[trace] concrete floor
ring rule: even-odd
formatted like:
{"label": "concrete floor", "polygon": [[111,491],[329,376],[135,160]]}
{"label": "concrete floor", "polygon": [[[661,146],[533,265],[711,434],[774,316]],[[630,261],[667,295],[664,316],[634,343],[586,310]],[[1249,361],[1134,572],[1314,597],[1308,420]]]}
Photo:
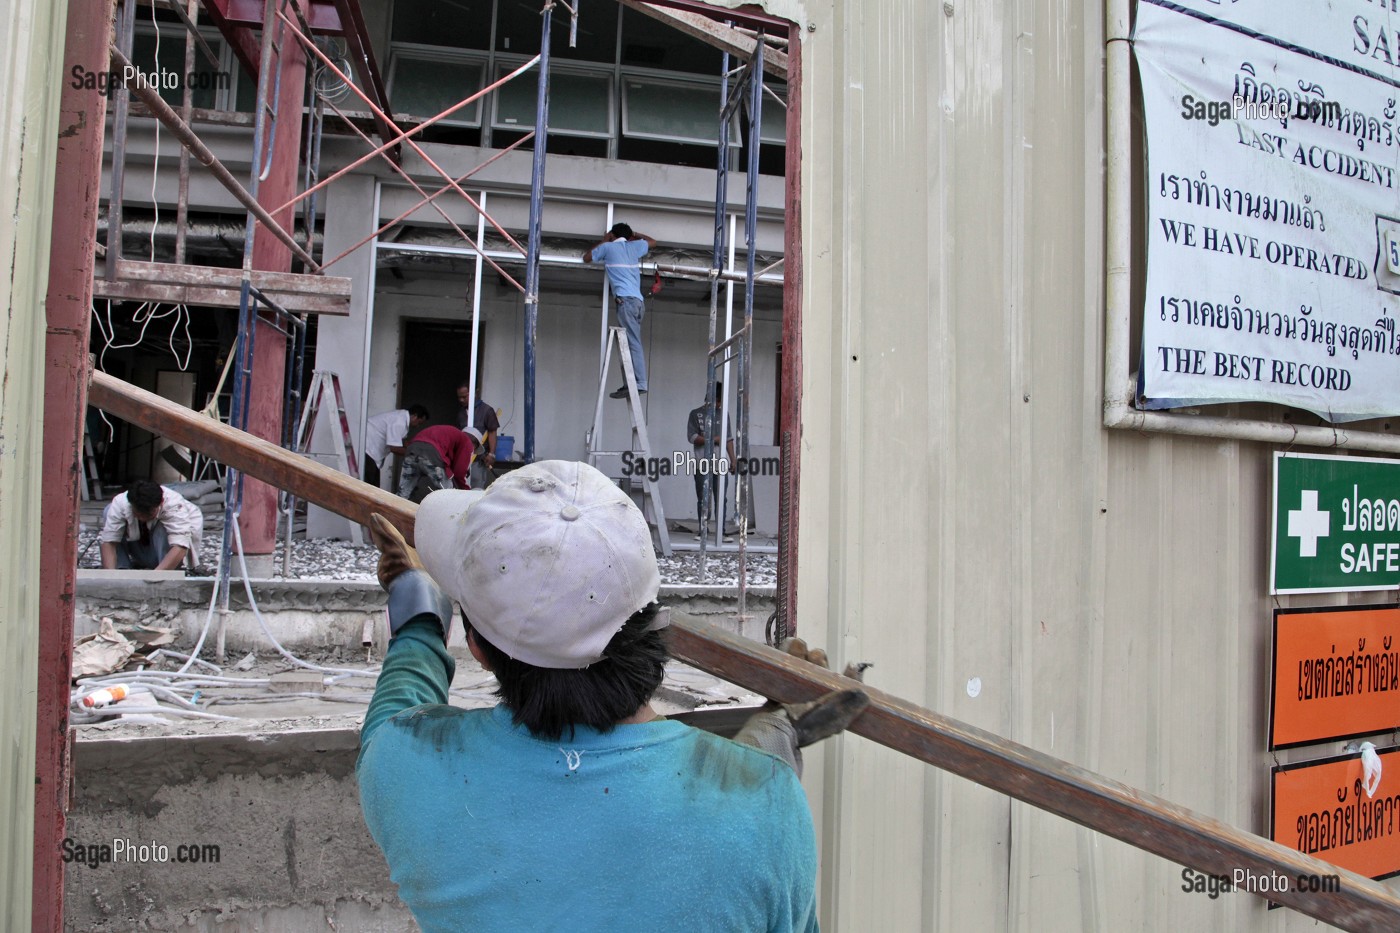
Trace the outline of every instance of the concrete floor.
{"label": "concrete floor", "polygon": [[[65,896],[66,930],[99,932],[132,930],[285,933],[326,930],[394,933],[418,929],[396,894],[380,853],[363,825],[353,771],[359,728],[374,679],[311,673],[276,653],[241,588],[233,590],[224,624],[224,660],[215,662],[216,621],[201,656],[234,683],[207,683],[185,692],[199,710],[229,719],[191,719],[175,714],[178,705],[139,691],[106,711],[116,715],[76,726],[74,805],[69,814]],[[371,582],[254,580],[253,594],[269,632],[305,662],[338,669],[368,671],[384,655],[384,592]],[[193,578],[153,581],[136,574],[79,574],[77,635],[96,631],[102,619],[169,628],[176,634],[175,650],[188,654],[208,619],[212,581]],[[673,663],[655,702],[664,715],[686,717],[689,711],[717,710],[714,718],[731,721],[762,699],[680,663]],[[757,638],[774,602],[771,586],[751,592],[750,619],[739,621],[732,587],[664,587],[663,604]],[[449,647],[458,663],[451,702],[462,707],[492,706],[494,681],[467,653],[458,623]],[[274,693],[270,682],[287,678],[296,695]],[[174,672],[181,662],[167,658],[146,668]],[[135,702],[164,712],[121,714]],[[371,645],[361,643],[368,623]],[[199,861],[180,861],[194,851]]]}

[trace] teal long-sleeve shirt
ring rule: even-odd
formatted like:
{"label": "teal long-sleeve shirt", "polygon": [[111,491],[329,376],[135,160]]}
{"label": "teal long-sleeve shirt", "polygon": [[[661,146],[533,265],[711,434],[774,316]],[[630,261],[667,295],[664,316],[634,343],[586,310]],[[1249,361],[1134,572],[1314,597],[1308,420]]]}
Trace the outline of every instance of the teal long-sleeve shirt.
{"label": "teal long-sleeve shirt", "polygon": [[425,704],[447,704],[450,685],[455,673],[455,662],[446,649],[439,620],[424,613],[404,625],[394,636],[382,667],[371,702],[366,713],[361,733],[361,745],[357,767],[374,735],[388,719],[405,710]]}
{"label": "teal long-sleeve shirt", "polygon": [[506,708],[463,710],[445,705],[455,665],[446,650],[436,618],[421,616],[402,627],[392,641],[363,728],[357,769],[363,813],[403,898],[426,933],[516,931],[724,931],[816,931],[816,852],[810,812],[797,777],[783,761],[756,750],[665,719],[599,731],[580,726],[562,741],[548,741],[515,724]]}

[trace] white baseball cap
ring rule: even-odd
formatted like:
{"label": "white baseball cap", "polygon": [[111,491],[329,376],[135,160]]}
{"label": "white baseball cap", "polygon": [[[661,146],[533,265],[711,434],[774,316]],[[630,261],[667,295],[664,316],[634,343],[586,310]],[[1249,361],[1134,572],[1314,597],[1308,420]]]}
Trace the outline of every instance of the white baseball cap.
{"label": "white baseball cap", "polygon": [[480,431],[471,425],[461,428],[462,432],[473,438],[474,442],[478,447],[482,444],[483,437]]}
{"label": "white baseball cap", "polygon": [[604,649],[630,616],[657,599],[660,581],[650,530],[641,512],[614,482],[586,463],[542,460],[501,476],[485,491],[438,490],[429,494],[418,508],[414,537],[425,568],[451,598],[460,603],[471,626],[508,656],[543,669],[582,669],[602,659]]}

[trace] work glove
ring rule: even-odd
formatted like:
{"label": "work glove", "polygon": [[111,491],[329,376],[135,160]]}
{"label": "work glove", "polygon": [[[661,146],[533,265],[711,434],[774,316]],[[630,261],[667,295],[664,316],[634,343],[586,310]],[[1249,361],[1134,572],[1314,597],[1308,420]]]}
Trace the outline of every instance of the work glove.
{"label": "work glove", "polygon": [[[844,731],[869,705],[869,696],[859,687],[834,691],[807,703],[784,705],[770,701],[745,723],[733,740],[778,756],[790,764],[800,778],[802,771],[802,757],[799,749]],[[810,649],[801,638],[791,638],[780,644],[779,649],[799,659],[823,668],[828,667],[828,657],[821,648]]]}
{"label": "work glove", "polygon": [[370,516],[370,531],[373,542],[381,551],[377,569],[378,579],[382,588],[388,591],[392,582],[398,577],[409,570],[423,570],[424,566],[421,561],[415,548],[408,544],[399,530],[380,514],[375,513]]}
{"label": "work glove", "polygon": [[431,615],[437,622],[446,643],[452,616],[452,605],[426,571],[415,549],[407,543],[401,533],[379,513],[370,515],[370,530],[372,539],[381,552],[377,573],[380,584],[389,593],[388,610],[391,634],[396,635],[401,627],[419,616]]}

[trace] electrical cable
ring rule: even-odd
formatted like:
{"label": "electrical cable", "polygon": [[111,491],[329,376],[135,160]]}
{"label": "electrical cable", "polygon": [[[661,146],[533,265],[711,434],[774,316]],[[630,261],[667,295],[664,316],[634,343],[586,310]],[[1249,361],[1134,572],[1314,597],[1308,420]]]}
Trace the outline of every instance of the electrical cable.
{"label": "electrical cable", "polygon": [[242,580],[251,610],[265,634],[277,652],[285,658],[300,667],[325,673],[364,677],[378,677],[379,667],[365,670],[336,668],[313,664],[303,660],[284,648],[272,633],[257,605],[252,590],[241,538],[241,531],[234,520],[233,529],[234,541],[242,574]]}

